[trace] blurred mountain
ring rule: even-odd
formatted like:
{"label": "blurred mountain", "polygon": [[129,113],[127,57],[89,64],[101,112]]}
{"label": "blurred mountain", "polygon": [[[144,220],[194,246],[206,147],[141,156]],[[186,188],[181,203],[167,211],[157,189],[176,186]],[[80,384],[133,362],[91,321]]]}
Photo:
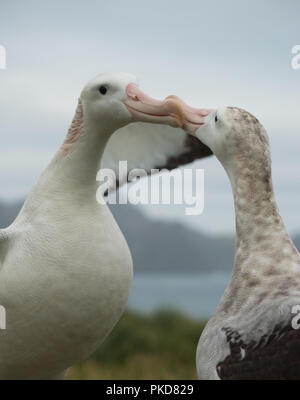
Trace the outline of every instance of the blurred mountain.
{"label": "blurred mountain", "polygon": [[177,222],[172,222],[164,220],[151,219],[143,214],[138,208],[131,205],[117,205],[110,207],[129,245],[133,256],[134,264],[139,271],[156,272],[163,272],[167,271],[176,272],[207,272],[216,270],[231,270],[234,258],[234,237],[212,237],[205,235]]}
{"label": "blurred mountain", "polygon": [[294,242],[299,251],[300,251],[300,234],[299,234],[297,235],[293,238],[293,240]]}
{"label": "blurred mountain", "polygon": [[[186,273],[224,271],[231,271],[234,260],[234,236],[228,236],[221,237],[211,236],[198,232],[184,225],[174,222],[152,219],[146,216],[135,206],[129,205],[115,205],[110,207],[127,241],[132,253],[136,273],[137,272],[177,272]],[[9,225],[14,219],[22,206],[22,202],[11,204],[0,203],[0,227],[3,228]],[[300,234],[294,238],[298,249],[300,248]]]}
{"label": "blurred mountain", "polygon": [[0,228],[4,228],[10,225],[16,217],[19,212],[21,208],[23,203],[22,201],[14,203],[4,203],[0,201]]}

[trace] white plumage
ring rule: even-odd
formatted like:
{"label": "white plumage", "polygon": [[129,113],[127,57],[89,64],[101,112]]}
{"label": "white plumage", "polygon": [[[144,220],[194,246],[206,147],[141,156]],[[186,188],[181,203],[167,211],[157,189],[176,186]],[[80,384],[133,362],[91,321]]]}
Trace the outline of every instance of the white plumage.
{"label": "white plumage", "polygon": [[[90,355],[101,343],[109,333],[126,307],[133,274],[131,255],[124,238],[106,205],[99,205],[96,200],[97,183],[96,176],[105,147],[113,133],[120,129],[110,141],[103,159],[105,166],[114,168],[118,160],[129,160],[129,167],[138,166],[149,168],[157,163],[162,166],[170,156],[186,152],[184,141],[187,134],[157,125],[151,137],[151,128],[143,124],[144,134],[149,135],[149,140],[144,143],[139,135],[141,126],[132,124],[132,120],[167,123],[177,127],[182,118],[181,108],[174,99],[159,102],[147,97],[137,88],[135,78],[128,74],[103,74],[90,81],[82,92],[74,119],[64,143],[29,195],[19,215],[10,227],[0,231],[0,304],[6,308],[7,323],[6,330],[1,331],[0,350],[0,379],[51,379],[63,377],[68,367]],[[163,137],[158,132],[163,130]]]}

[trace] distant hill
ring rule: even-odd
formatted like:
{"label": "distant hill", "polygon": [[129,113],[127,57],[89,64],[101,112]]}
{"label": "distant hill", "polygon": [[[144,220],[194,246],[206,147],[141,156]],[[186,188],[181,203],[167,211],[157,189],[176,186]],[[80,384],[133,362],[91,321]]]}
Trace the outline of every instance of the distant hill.
{"label": "distant hill", "polygon": [[196,232],[185,225],[179,223],[162,220],[151,219],[147,217],[136,207],[129,205],[119,205],[117,206],[112,206],[111,209],[120,227],[126,238],[133,255],[134,263],[140,270],[148,271],[193,272],[206,272],[216,270],[231,270],[234,258],[234,237],[211,237],[201,233]]}
{"label": "distant hill", "polygon": [[295,244],[299,251],[300,251],[300,234],[296,235],[293,239]]}
{"label": "distant hill", "polygon": [[4,203],[0,201],[0,228],[4,228],[11,224],[19,212],[21,208],[23,203],[22,201],[14,203]]}
{"label": "distant hill", "polygon": [[[178,272],[185,273],[223,271],[231,271],[234,260],[234,237],[230,236],[220,237],[209,236],[202,233],[196,232],[188,227],[175,222],[151,219],[143,214],[137,207],[130,205],[113,205],[111,209],[128,243],[132,253],[136,272],[168,272],[173,273]],[[12,204],[8,204],[0,203],[0,227],[6,227],[13,221],[21,207],[22,202]],[[300,248],[300,235],[295,237],[295,242],[298,248]]]}

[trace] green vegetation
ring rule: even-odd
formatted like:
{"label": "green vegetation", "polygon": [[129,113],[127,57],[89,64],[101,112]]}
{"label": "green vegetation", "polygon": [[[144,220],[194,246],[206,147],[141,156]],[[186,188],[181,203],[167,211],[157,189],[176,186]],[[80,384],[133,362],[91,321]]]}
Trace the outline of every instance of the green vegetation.
{"label": "green vegetation", "polygon": [[197,344],[205,323],[192,320],[177,312],[164,310],[150,316],[146,316],[129,312],[125,313],[113,331],[105,342],[88,360],[74,366],[70,371],[67,377],[69,379],[196,379],[195,355]]}

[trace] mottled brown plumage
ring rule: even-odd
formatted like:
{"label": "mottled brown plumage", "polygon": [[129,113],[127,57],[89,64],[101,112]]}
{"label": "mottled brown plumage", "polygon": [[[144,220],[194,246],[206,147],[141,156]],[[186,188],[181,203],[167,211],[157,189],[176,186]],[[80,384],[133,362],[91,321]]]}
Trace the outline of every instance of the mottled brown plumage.
{"label": "mottled brown plumage", "polygon": [[268,136],[264,128],[255,117],[243,110],[236,108],[225,108],[209,116],[204,127],[197,130],[197,137],[210,147],[223,165],[229,176],[233,189],[236,217],[236,246],[235,263],[231,280],[222,298],[214,315],[208,323],[200,339],[197,352],[197,365],[199,377],[203,379],[300,379],[300,331],[292,328],[293,308],[300,303],[300,256],[287,231],[278,210],[274,195],[271,172],[271,160]]}

